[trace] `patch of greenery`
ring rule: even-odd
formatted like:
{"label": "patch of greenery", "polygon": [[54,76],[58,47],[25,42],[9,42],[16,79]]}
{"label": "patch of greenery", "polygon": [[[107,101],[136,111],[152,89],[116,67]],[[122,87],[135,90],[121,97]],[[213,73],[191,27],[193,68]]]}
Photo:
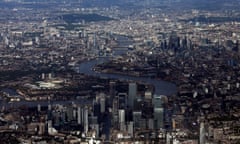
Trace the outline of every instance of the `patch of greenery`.
{"label": "patch of greenery", "polygon": [[59,29],[61,29],[62,26],[65,30],[80,30],[85,26],[77,24],[67,23],[69,24],[61,24],[55,25],[53,26]]}
{"label": "patch of greenery", "polygon": [[230,22],[235,21],[240,22],[240,18],[238,17],[212,17],[198,16],[200,17],[191,18],[193,19],[183,20],[186,22],[190,22],[190,21],[194,22],[207,23],[217,23]]}
{"label": "patch of greenery", "polygon": [[83,21],[88,22],[106,21],[108,21],[113,20],[113,19],[109,17],[103,16],[96,14],[66,14],[61,16],[63,20],[67,23],[78,23]]}

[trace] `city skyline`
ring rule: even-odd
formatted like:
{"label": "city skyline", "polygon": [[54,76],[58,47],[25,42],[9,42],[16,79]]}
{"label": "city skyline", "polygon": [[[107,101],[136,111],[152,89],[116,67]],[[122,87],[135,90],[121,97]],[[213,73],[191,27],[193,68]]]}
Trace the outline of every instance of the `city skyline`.
{"label": "city skyline", "polygon": [[228,1],[224,0],[123,0],[73,0],[69,1],[49,0],[2,0],[0,4],[0,135],[1,143],[54,144],[107,144],[111,143],[122,144],[136,143],[179,144],[216,144],[220,143],[236,144],[240,142],[240,47],[240,19],[239,0]]}

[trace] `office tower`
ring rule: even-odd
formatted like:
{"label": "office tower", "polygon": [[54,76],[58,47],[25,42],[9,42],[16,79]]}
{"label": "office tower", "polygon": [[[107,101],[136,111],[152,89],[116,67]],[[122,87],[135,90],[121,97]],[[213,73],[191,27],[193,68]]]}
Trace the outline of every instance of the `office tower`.
{"label": "office tower", "polygon": [[125,110],[123,109],[119,109],[119,123],[125,123]]}
{"label": "office tower", "polygon": [[163,112],[164,114],[164,109],[162,108],[154,108],[154,120],[155,124],[154,124],[156,129],[164,128],[163,127],[163,123],[164,118],[163,114],[164,116]]}
{"label": "office tower", "polygon": [[152,100],[152,101],[154,108],[161,108],[163,103],[162,98],[162,96],[160,95],[154,95],[153,99]]}
{"label": "office tower", "polygon": [[116,82],[112,81],[110,81],[109,86],[109,93],[110,97],[108,101],[108,105],[111,105],[116,94]]}
{"label": "office tower", "polygon": [[73,119],[76,120],[77,118],[77,111],[75,107],[73,110]]}
{"label": "office tower", "polygon": [[169,40],[169,46],[168,44],[169,48],[170,49],[171,49],[175,51],[175,52],[179,50],[180,48],[180,39],[177,35],[176,32],[172,32],[172,33]]}
{"label": "office tower", "polygon": [[82,124],[82,118],[81,111],[81,107],[78,107],[77,110],[77,122],[78,124]]}
{"label": "office tower", "polygon": [[134,101],[136,97],[137,93],[137,84],[135,83],[129,83],[128,96],[128,105],[130,109],[133,109],[134,107]]}
{"label": "office tower", "polygon": [[101,112],[100,113],[101,108],[100,103],[94,102],[93,105],[93,115],[96,116],[100,116]]}
{"label": "office tower", "polygon": [[121,109],[119,111],[119,117],[118,115],[119,119],[119,126],[120,130],[123,130],[124,132],[125,128],[125,110]]}
{"label": "office tower", "polygon": [[162,106],[162,97],[159,95],[154,95],[153,101],[154,111],[154,125],[156,129],[164,128],[163,127],[164,113],[164,110]]}
{"label": "office tower", "polygon": [[128,101],[127,102],[127,98],[128,98],[126,93],[119,93],[117,97],[118,101],[118,105],[119,107],[117,108],[121,109],[125,109]]}
{"label": "office tower", "polygon": [[105,112],[106,106],[106,102],[105,97],[100,97],[99,102],[100,100],[100,112],[103,113]]}
{"label": "office tower", "polygon": [[88,133],[88,107],[85,107],[84,110],[84,132],[87,133]]}
{"label": "office tower", "polygon": [[148,123],[147,121],[148,125],[147,128],[151,130],[155,129],[154,128],[154,120],[152,119],[148,119]]}
{"label": "office tower", "polygon": [[118,98],[114,98],[113,101],[112,106],[113,114],[117,115],[116,114],[118,113],[119,107],[119,103]]}
{"label": "office tower", "polygon": [[202,122],[200,123],[200,127],[199,140],[199,144],[205,144],[206,142],[206,133],[205,126],[204,122]]}
{"label": "office tower", "polygon": [[67,107],[67,112],[66,110],[67,118],[67,119],[69,122],[73,120],[74,119],[73,114],[73,109],[70,105],[70,107]]}
{"label": "office tower", "polygon": [[134,125],[134,129],[139,128],[140,128],[140,121],[142,118],[142,112],[140,111],[133,111],[133,119]]}
{"label": "office tower", "polygon": [[133,136],[133,123],[134,125],[133,121],[129,121],[131,122],[128,122],[127,129],[128,133],[132,138]]}
{"label": "office tower", "polygon": [[99,117],[101,113],[101,107],[99,103],[95,102],[93,104],[93,114],[94,116],[98,116]]}

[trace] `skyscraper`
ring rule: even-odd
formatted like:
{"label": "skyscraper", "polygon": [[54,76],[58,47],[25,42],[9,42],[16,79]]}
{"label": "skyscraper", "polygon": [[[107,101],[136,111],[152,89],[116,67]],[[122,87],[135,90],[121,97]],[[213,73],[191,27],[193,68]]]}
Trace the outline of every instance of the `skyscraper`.
{"label": "skyscraper", "polygon": [[136,97],[137,93],[137,84],[135,83],[129,83],[128,98],[128,102],[127,102],[130,109],[133,109],[134,107],[134,101]]}
{"label": "skyscraper", "polygon": [[103,113],[105,112],[106,106],[106,102],[105,97],[100,97],[100,101],[99,99],[100,103],[100,112]]}
{"label": "skyscraper", "polygon": [[78,106],[77,111],[77,123],[80,124],[82,123],[82,118],[81,111],[82,111],[80,106],[79,108]]}
{"label": "skyscraper", "polygon": [[120,130],[124,131],[126,129],[125,126],[126,128],[125,123],[125,110],[121,109],[119,111],[119,124]]}
{"label": "skyscraper", "polygon": [[156,129],[158,129],[163,128],[164,112],[164,110],[162,106],[162,97],[159,95],[154,95],[153,101],[154,109],[154,125]]}
{"label": "skyscraper", "polygon": [[155,108],[154,106],[154,120],[155,124],[154,124],[156,129],[164,128],[163,127],[164,113],[164,109],[162,108]]}
{"label": "skyscraper", "polygon": [[161,108],[162,106],[162,102],[163,104],[162,100],[162,96],[160,95],[154,95],[153,101],[152,101],[154,108]]}
{"label": "skyscraper", "polygon": [[206,142],[206,136],[205,138],[206,133],[205,126],[204,122],[201,122],[200,125],[199,140],[199,144],[205,144]]}
{"label": "skyscraper", "polygon": [[169,48],[170,49],[171,49],[175,51],[175,52],[179,50],[180,48],[180,39],[177,35],[176,32],[172,32],[172,33],[169,40],[169,46],[168,44]]}
{"label": "skyscraper", "polygon": [[109,86],[109,96],[110,96],[108,100],[107,99],[108,105],[111,105],[113,102],[113,100],[116,94],[116,82],[112,81],[110,81]]}
{"label": "skyscraper", "polygon": [[114,98],[113,97],[115,96],[116,88],[116,82],[112,81],[110,81],[109,86],[109,91],[110,97]]}
{"label": "skyscraper", "polygon": [[84,110],[84,132],[87,133],[88,133],[88,107],[85,107]]}
{"label": "skyscraper", "polygon": [[142,118],[142,112],[140,111],[133,111],[133,119],[134,125],[134,129],[140,128],[140,124],[141,126],[140,122]]}

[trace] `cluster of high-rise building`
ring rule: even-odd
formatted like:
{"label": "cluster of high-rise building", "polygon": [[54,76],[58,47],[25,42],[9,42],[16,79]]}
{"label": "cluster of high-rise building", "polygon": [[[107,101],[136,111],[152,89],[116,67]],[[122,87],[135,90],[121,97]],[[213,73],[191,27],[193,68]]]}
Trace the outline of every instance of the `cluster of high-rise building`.
{"label": "cluster of high-rise building", "polygon": [[[96,7],[91,3],[79,1],[59,2],[54,1],[48,2],[6,1],[0,3],[7,7],[0,9],[0,138],[5,143],[91,143],[142,143],[191,144],[240,143],[240,125],[239,121],[240,113],[239,101],[240,77],[240,41],[240,29],[239,10],[234,8],[237,2],[225,4],[226,9],[213,10],[191,7],[192,2],[187,2],[184,8],[184,3],[180,1],[164,1],[160,7],[156,1],[148,1],[144,2],[134,0],[123,2],[130,4],[122,8],[119,0],[116,5],[105,7]],[[198,2],[200,8],[203,2]],[[151,3],[157,4],[152,8]],[[104,0],[103,5],[107,4]],[[231,6],[234,10],[229,9]]]}

